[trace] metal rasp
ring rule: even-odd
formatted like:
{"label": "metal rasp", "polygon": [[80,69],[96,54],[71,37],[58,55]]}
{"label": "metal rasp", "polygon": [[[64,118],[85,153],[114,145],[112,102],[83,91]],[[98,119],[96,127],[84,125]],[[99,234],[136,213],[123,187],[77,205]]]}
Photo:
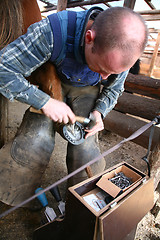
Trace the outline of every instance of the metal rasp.
{"label": "metal rasp", "polygon": [[50,190],[51,194],[53,195],[55,199],[58,203],[58,208],[61,214],[64,215],[65,213],[65,202],[63,202],[59,191],[59,189],[57,186],[51,189]]}
{"label": "metal rasp", "polygon": [[[48,205],[48,201],[46,197],[46,195],[47,194],[43,193],[38,196],[37,197],[40,202],[45,209],[44,213],[48,221],[49,222],[53,221],[57,216],[56,215],[55,211],[54,211],[52,207],[51,209]],[[35,193],[38,193],[43,190],[43,188],[40,188],[36,189]]]}

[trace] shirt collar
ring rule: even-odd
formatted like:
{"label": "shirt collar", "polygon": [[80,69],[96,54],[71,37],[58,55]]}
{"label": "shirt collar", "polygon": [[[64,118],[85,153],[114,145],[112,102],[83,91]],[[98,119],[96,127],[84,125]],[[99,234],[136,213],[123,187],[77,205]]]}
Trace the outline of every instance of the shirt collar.
{"label": "shirt collar", "polygon": [[93,20],[93,23],[96,17],[97,17],[99,13],[103,11],[103,9],[99,8],[96,9],[91,9],[91,11],[89,11],[89,14],[87,14],[84,24],[83,30],[82,33],[80,40],[80,51],[84,64],[88,64],[86,63],[85,54],[85,36],[87,24],[89,20]]}

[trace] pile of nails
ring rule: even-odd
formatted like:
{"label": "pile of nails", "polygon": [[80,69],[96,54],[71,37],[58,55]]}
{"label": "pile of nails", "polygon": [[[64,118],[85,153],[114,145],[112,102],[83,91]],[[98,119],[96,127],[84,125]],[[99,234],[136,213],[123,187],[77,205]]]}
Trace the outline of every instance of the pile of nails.
{"label": "pile of nails", "polygon": [[114,177],[109,179],[110,181],[121,189],[123,189],[123,190],[131,185],[132,183],[131,179],[125,176],[123,172],[118,172],[120,173],[115,173],[115,176]]}

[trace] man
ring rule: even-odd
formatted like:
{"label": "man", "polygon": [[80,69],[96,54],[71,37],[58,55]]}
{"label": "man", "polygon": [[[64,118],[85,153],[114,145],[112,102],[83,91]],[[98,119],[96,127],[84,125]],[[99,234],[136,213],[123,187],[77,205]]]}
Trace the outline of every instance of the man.
{"label": "man", "polygon": [[[6,97],[11,100],[15,99],[28,104],[37,109],[41,109],[44,114],[54,122],[66,124],[69,123],[74,124],[76,119],[75,115],[88,117],[92,113],[97,122],[92,129],[86,129],[85,142],[77,146],[68,143],[67,154],[67,163],[68,171],[71,172],[100,154],[99,148],[97,142],[96,134],[103,129],[103,120],[108,113],[112,110],[124,89],[124,82],[130,68],[142,54],[147,41],[147,29],[142,18],[131,10],[126,8],[116,7],[103,11],[99,8],[93,8],[87,11],[77,13],[64,11],[51,15],[45,19],[30,26],[27,33],[16,40],[1,51],[0,66],[0,92]],[[31,180],[31,175],[38,176],[35,181],[39,181],[40,177],[37,172],[39,165],[42,174],[46,166],[46,162],[43,166],[40,158],[38,165],[33,158],[31,163],[32,167],[30,173],[27,172],[30,167],[28,164],[25,172],[26,160],[17,160],[19,152],[20,145],[24,140],[26,135],[20,132],[20,137],[18,146],[15,151],[12,143],[11,149],[14,153],[8,159],[14,162],[10,168],[16,169],[17,177],[11,187],[10,181],[7,183],[11,191],[4,198],[3,190],[1,190],[1,200],[13,205],[23,199],[22,194],[18,193],[18,182],[23,187],[25,180],[21,181],[22,175],[18,173],[23,167],[23,178],[30,176],[30,186],[28,182],[25,198],[27,195],[27,189],[33,188],[35,179]],[[62,93],[64,102],[54,99],[44,92],[29,83],[26,79],[30,74],[49,59],[56,67],[58,75],[61,80]],[[92,166],[93,173],[95,174],[104,169],[105,164],[103,159]],[[72,179],[72,185],[86,178],[85,172],[81,172]],[[34,133],[40,131],[32,125],[37,123],[39,116],[36,116],[33,120],[29,119],[23,121],[32,122],[30,125],[34,128]],[[30,136],[33,134],[34,144],[29,141],[33,148],[35,141],[35,135],[30,132]],[[7,167],[1,176],[2,180],[6,175]],[[48,144],[54,139],[54,133],[48,142]],[[1,153],[2,157],[6,151],[2,149]],[[14,188],[14,197],[11,189]],[[103,87],[102,91],[100,91],[102,83]],[[1,169],[5,168],[1,163]],[[53,151],[54,142],[51,148]],[[20,150],[23,152],[23,145]],[[44,117],[39,121],[44,121]],[[28,130],[32,127],[26,127]]]}

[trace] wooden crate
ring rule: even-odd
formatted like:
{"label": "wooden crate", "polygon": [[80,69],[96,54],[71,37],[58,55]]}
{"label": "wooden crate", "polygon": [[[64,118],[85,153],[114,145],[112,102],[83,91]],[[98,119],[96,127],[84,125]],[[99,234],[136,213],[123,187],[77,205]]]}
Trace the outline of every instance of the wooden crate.
{"label": "wooden crate", "polygon": [[[154,200],[153,179],[148,177],[137,169],[127,163],[123,162],[105,171],[70,188],[69,187],[69,191],[66,209],[66,215],[64,220],[54,221],[41,227],[37,229],[34,234],[34,239],[37,240],[45,239],[48,240],[52,239],[57,240],[67,239],[68,240],[98,240],[96,239],[105,240],[110,240],[133,239],[130,234],[139,222],[153,206]],[[114,199],[102,209],[98,211],[94,209],[84,200],[84,196],[85,196],[89,193],[96,191],[97,187],[96,183],[100,180],[102,176],[112,172],[121,167],[127,168],[131,171],[135,172],[136,176],[139,176],[139,179],[136,179],[135,183],[131,185],[128,189]]]}

